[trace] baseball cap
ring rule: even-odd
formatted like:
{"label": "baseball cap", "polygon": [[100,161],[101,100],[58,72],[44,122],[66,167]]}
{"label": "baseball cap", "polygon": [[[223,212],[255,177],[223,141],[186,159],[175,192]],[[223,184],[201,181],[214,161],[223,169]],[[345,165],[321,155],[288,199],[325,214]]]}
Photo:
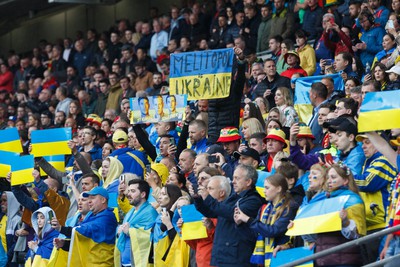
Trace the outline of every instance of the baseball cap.
{"label": "baseball cap", "polygon": [[233,156],[237,159],[239,159],[240,156],[252,157],[254,159],[258,161],[259,164],[261,161],[259,154],[255,149],[250,148],[246,148],[241,151],[242,152],[235,151],[233,154]]}
{"label": "baseball cap", "polygon": [[392,69],[386,70],[386,73],[394,73],[398,75],[400,75],[400,66],[396,65],[391,68]]}
{"label": "baseball cap", "polygon": [[354,119],[350,116],[344,116],[342,115],[335,119],[330,122],[324,122],[323,125],[324,128],[328,128],[329,132],[336,133],[336,131],[343,131],[356,136],[358,132],[357,125],[357,124]]}
{"label": "baseball cap", "polygon": [[112,137],[112,141],[115,143],[124,143],[128,142],[128,135],[122,130],[116,130],[113,135]]}
{"label": "baseball cap", "polygon": [[107,190],[102,187],[98,186],[99,187],[94,187],[91,191],[83,193],[82,195],[83,197],[87,197],[91,196],[100,195],[108,200],[109,199],[109,195],[107,191]]}
{"label": "baseball cap", "polygon": [[233,127],[226,127],[222,129],[221,129],[219,138],[218,138],[217,142],[229,142],[236,141],[241,139],[241,137],[237,128]]}

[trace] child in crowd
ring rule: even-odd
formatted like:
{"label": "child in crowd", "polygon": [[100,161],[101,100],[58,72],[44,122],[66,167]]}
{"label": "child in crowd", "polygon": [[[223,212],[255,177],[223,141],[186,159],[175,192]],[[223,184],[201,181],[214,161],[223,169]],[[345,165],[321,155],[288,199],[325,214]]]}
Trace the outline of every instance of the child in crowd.
{"label": "child in crowd", "polygon": [[400,89],[400,66],[396,65],[390,69],[385,72],[389,74],[389,81],[386,87],[386,90],[393,90]]}

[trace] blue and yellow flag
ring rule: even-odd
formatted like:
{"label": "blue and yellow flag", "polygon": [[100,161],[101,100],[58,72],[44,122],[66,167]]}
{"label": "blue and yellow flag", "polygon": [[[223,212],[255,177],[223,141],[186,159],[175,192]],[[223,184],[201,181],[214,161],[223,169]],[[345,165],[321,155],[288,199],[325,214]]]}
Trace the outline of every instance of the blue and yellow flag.
{"label": "blue and yellow flag", "polygon": [[311,104],[309,95],[309,91],[313,83],[319,82],[324,78],[329,77],[333,79],[334,83],[334,87],[336,91],[340,91],[344,90],[344,85],[342,77],[338,74],[329,74],[331,75],[310,76],[306,77],[302,77],[295,79],[295,84],[294,107],[299,116],[300,121],[308,124],[309,120],[311,119],[312,115],[313,108]]}
{"label": "blue and yellow flag", "polygon": [[29,155],[21,156],[15,153],[15,157],[13,159],[11,166],[11,170],[12,174],[11,183],[12,186],[17,185],[34,182],[34,179],[32,173],[34,166],[34,157],[33,155]]}
{"label": "blue and yellow flag", "polygon": [[9,128],[4,130],[0,130],[0,150],[11,152],[20,153],[24,152],[23,151],[22,146],[17,128]]}
{"label": "blue and yellow flag", "polygon": [[289,229],[286,233],[286,235],[291,236],[296,236],[301,235],[323,233],[327,232],[340,231],[342,228],[342,224],[341,220],[339,216],[339,212],[343,209],[349,197],[349,195],[332,198],[324,199],[311,203],[300,208],[293,222],[294,223],[293,227]]}
{"label": "blue and yellow flag", "polygon": [[6,177],[9,172],[11,172],[11,165],[14,158],[15,157],[19,156],[19,154],[13,152],[1,151],[0,149],[0,177]]}
{"label": "blue and yellow flag", "polygon": [[182,239],[185,240],[191,240],[205,238],[207,237],[207,232],[205,227],[202,222],[203,215],[195,208],[194,204],[190,205],[181,206],[183,223],[182,228]]}
{"label": "blue and yellow flag", "polygon": [[271,175],[271,172],[268,172],[257,170],[258,174],[258,178],[256,184],[256,189],[259,194],[264,198],[265,198],[264,187],[264,183],[265,179]]}
{"label": "blue and yellow flag", "polygon": [[148,266],[148,262],[151,246],[151,242],[150,237],[151,229],[146,230],[142,228],[138,228],[131,227],[129,230],[130,239],[132,252],[134,256],[134,266],[141,267],[146,267]]}
{"label": "blue and yellow flag", "polygon": [[400,90],[392,90],[394,91],[371,92],[365,95],[364,99],[361,106],[360,111],[358,122],[358,132],[365,132],[400,128]]}
{"label": "blue and yellow flag", "polygon": [[[311,250],[307,247],[297,247],[299,248],[294,248],[286,250],[282,250],[278,252],[275,258],[274,257],[272,258],[270,267],[278,267],[291,262],[304,258],[313,254],[313,250]],[[306,267],[313,267],[313,262],[311,261],[297,266]]]}
{"label": "blue and yellow flag", "polygon": [[32,131],[31,135],[32,147],[32,154],[36,157],[45,156],[60,155],[71,154],[71,150],[68,146],[68,142],[72,137],[72,132],[71,128],[57,128],[53,129],[41,130]]}
{"label": "blue and yellow flag", "polygon": [[[65,155],[54,155],[50,156],[44,156],[43,158],[51,165],[57,170],[64,172],[65,172]],[[40,168],[40,175],[43,176],[47,175],[44,171],[44,170]]]}
{"label": "blue and yellow flag", "polygon": [[70,247],[68,258],[68,267],[75,267],[79,266],[83,267],[96,266],[113,266],[114,260],[113,262],[114,244],[108,244],[104,242],[100,243],[95,242],[93,239],[86,237],[78,233],[75,228],[72,233],[72,237]]}
{"label": "blue and yellow flag", "polygon": [[188,94],[188,100],[208,99],[223,98],[229,96],[231,83],[234,52],[232,48],[222,49],[202,51],[171,54],[170,75],[170,94]]}

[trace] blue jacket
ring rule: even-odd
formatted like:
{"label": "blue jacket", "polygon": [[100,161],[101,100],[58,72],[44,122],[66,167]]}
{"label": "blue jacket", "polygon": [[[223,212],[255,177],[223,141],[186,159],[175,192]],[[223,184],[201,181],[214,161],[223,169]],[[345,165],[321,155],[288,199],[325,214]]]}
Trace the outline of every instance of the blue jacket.
{"label": "blue jacket", "polygon": [[360,39],[361,41],[366,43],[367,46],[366,49],[361,51],[360,54],[360,59],[365,67],[368,62],[371,66],[375,56],[378,52],[382,50],[382,41],[383,37],[385,34],[385,30],[381,27],[372,27],[371,29],[362,33],[362,35]]}
{"label": "blue jacket", "polygon": [[[127,172],[135,174],[141,177],[143,177],[143,171],[145,167],[145,166],[149,164],[147,158],[144,153],[141,152],[128,147],[124,147],[126,148],[121,148],[114,151],[113,152],[110,156],[112,156],[118,159],[122,164],[124,168],[123,172]],[[135,156],[140,160],[139,162],[135,159],[134,155]]]}
{"label": "blue jacket", "polygon": [[364,153],[360,144],[357,144],[349,153],[345,154],[343,154],[339,149],[338,154],[338,156],[339,160],[343,162],[347,167],[349,167],[353,174],[354,175],[360,175],[362,172],[362,165],[365,161],[365,157]]}
{"label": "blue jacket", "polygon": [[108,208],[96,214],[91,214],[91,217],[85,218],[84,222],[80,225],[76,227],[76,231],[84,236],[93,240],[94,242],[99,243],[115,244],[116,229],[118,225],[112,208]]}
{"label": "blue jacket", "polygon": [[233,218],[236,205],[239,205],[240,209],[247,215],[253,218],[257,217],[258,211],[264,202],[263,200],[256,190],[247,190],[238,194],[234,193],[229,198],[222,202],[218,202],[209,195],[203,202],[203,198],[195,198],[195,203],[196,209],[200,211],[204,216],[211,218],[218,218],[218,222],[216,227],[211,259],[210,265],[222,267],[225,266],[233,267],[238,266],[242,267],[251,266],[250,259],[255,246],[256,238],[254,235],[241,235],[239,232],[250,226],[242,226],[240,230],[237,228]]}
{"label": "blue jacket", "polygon": [[190,149],[194,150],[197,154],[204,153],[205,153],[208,147],[208,143],[207,145],[208,140],[206,138],[204,138],[200,140],[195,144],[190,147],[192,148]]}

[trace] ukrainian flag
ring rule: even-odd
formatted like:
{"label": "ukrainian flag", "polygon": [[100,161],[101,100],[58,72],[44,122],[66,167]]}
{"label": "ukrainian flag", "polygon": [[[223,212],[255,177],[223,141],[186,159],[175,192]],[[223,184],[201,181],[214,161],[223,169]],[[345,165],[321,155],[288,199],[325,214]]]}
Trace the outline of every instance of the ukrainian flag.
{"label": "ukrainian flag", "polygon": [[80,267],[103,266],[113,266],[114,264],[113,256],[114,250],[114,244],[109,244],[104,242],[98,243],[92,239],[85,236],[81,234],[74,228],[72,233],[72,237],[71,241],[70,250],[68,257],[68,267]]}
{"label": "ukrainian flag", "polygon": [[191,240],[205,238],[207,237],[207,232],[205,227],[202,222],[202,218],[204,217],[200,212],[196,210],[196,209],[193,203],[192,205],[186,205],[181,207],[183,223],[182,228],[182,239],[185,240]]}
{"label": "ukrainian flag", "polygon": [[23,151],[19,135],[17,128],[8,128],[10,129],[0,130],[0,150],[11,152],[20,153],[24,152]]}
{"label": "ukrainian flag", "polygon": [[34,179],[32,173],[34,166],[34,157],[35,156],[31,155],[20,156],[16,153],[12,161],[11,168],[12,176],[11,181],[11,186],[34,182]]}
{"label": "ukrainian flag", "polygon": [[[286,250],[282,250],[277,253],[276,257],[271,259],[271,262],[270,267],[278,267],[296,260],[304,258],[313,254],[313,250],[311,250],[307,247],[297,247],[299,248],[294,248]],[[313,267],[313,262],[311,261],[297,266],[306,267]]]}
{"label": "ukrainian flag", "polygon": [[340,231],[342,228],[342,223],[340,218],[339,213],[344,207],[350,196],[346,195],[347,196],[342,196],[320,200],[304,206],[300,208],[295,218],[293,227],[289,229],[285,234],[289,236],[294,236],[312,234],[329,232]]}
{"label": "ukrainian flag", "polygon": [[265,198],[264,187],[264,183],[265,179],[271,175],[271,172],[268,172],[257,170],[258,174],[258,178],[256,184],[256,189],[259,194],[264,198]]}
{"label": "ukrainian flag", "polygon": [[[43,158],[51,165],[57,170],[64,172],[65,172],[65,155],[54,155],[50,156],[44,156]],[[44,170],[40,168],[40,175],[43,176],[47,175],[44,171]]]}
{"label": "ukrainian flag", "polygon": [[170,81],[170,94],[176,95],[183,94],[187,94],[189,100],[223,98],[229,96],[231,83],[234,52],[232,48],[226,49],[219,49],[203,51],[179,53],[171,54]]}
{"label": "ukrainian flag", "polygon": [[134,266],[137,267],[147,267],[148,265],[148,260],[150,252],[151,247],[151,243],[150,239],[151,229],[146,230],[142,228],[136,228],[132,227],[128,229],[130,230],[129,231],[132,253],[134,256]]}
{"label": "ukrainian flag", "polygon": [[335,74],[315,76],[301,77],[294,80],[295,84],[294,107],[299,116],[300,121],[308,124],[308,123],[312,116],[313,108],[310,99],[309,95],[309,91],[313,83],[320,82],[324,78],[329,77],[334,80],[334,87],[336,91],[344,91],[344,85],[343,80],[339,73]]}
{"label": "ukrainian flag", "polygon": [[394,91],[371,92],[366,94],[363,101],[361,106],[360,111],[358,122],[358,132],[366,132],[399,128],[400,128],[400,90],[392,90]]}
{"label": "ukrainian flag", "polygon": [[31,133],[32,149],[32,153],[37,157],[45,156],[60,155],[71,154],[71,150],[68,146],[67,142],[72,138],[72,132],[71,128],[54,128],[56,129],[40,130],[36,130]]}
{"label": "ukrainian flag", "polygon": [[14,157],[20,156],[19,155],[19,154],[11,152],[3,151],[0,150],[0,177],[6,177],[11,170],[11,165]]}

